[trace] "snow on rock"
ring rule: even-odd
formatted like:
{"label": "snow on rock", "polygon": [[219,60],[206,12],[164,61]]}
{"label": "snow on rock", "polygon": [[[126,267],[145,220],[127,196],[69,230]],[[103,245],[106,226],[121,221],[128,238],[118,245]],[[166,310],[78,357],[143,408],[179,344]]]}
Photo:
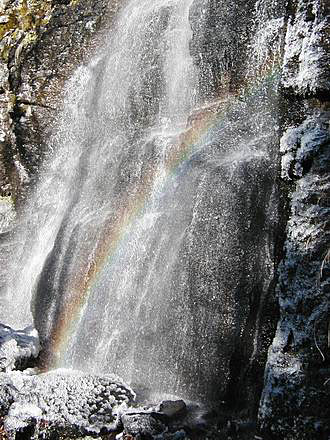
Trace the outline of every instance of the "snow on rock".
{"label": "snow on rock", "polygon": [[309,440],[313,438],[327,438],[330,431],[329,415],[330,407],[330,370],[328,366],[329,352],[330,276],[330,239],[329,230],[330,208],[329,202],[330,188],[329,174],[330,164],[330,135],[328,127],[330,112],[319,110],[308,116],[302,124],[295,128],[290,128],[284,135],[281,142],[281,151],[284,156],[282,174],[285,179],[291,179],[290,214],[287,226],[287,236],[285,244],[285,256],[279,267],[279,279],[277,290],[281,314],[275,337],[269,351],[265,375],[265,384],[259,410],[259,419],[263,436],[277,440],[289,439],[296,440]]}
{"label": "snow on rock", "polygon": [[121,416],[121,421],[124,427],[124,433],[130,435],[137,436],[138,434],[144,436],[148,435],[154,436],[162,433],[166,430],[166,426],[160,421],[156,418],[151,415],[146,413],[147,414],[125,414]]}
{"label": "snow on rock", "polygon": [[35,405],[17,403],[13,403],[6,417],[4,423],[4,427],[7,433],[18,431],[28,426],[32,423],[40,420],[42,416],[42,412],[40,408]]}
{"label": "snow on rock", "polygon": [[14,369],[17,363],[23,363],[32,358],[36,358],[39,354],[40,348],[38,332],[34,327],[30,326],[22,330],[15,330],[0,323],[0,371],[10,371]]}
{"label": "snow on rock", "polygon": [[329,23],[329,18],[326,12],[326,3],[319,0],[297,0],[296,9],[290,17],[287,26],[282,75],[282,83],[285,88],[289,88],[300,94],[316,94],[329,90],[330,84],[330,54],[327,46]]}
{"label": "snow on rock", "polygon": [[22,372],[0,373],[0,415],[6,416],[4,424],[9,431],[23,428],[38,421],[42,421],[49,430],[53,429],[57,432],[92,433],[99,433],[102,428],[110,431],[115,429],[117,415],[122,408],[132,403],[135,398],[134,392],[118,377],[114,375],[97,376],[71,370],[55,370],[50,372],[37,375],[29,375]]}
{"label": "snow on rock", "polygon": [[317,112],[304,121],[300,126],[287,129],[283,135],[280,142],[280,150],[282,157],[282,178],[289,180],[303,176],[304,172],[313,158],[317,155],[319,149],[325,145],[328,139],[328,118],[319,116]]}

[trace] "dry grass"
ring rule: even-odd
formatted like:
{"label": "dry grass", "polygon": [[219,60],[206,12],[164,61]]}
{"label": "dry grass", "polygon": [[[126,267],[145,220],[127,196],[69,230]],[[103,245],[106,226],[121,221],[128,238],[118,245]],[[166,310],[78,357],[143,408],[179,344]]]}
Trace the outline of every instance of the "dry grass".
{"label": "dry grass", "polygon": [[330,250],[329,248],[322,262],[320,271],[320,275],[321,279],[323,277],[323,273],[324,267],[326,264],[330,263]]}

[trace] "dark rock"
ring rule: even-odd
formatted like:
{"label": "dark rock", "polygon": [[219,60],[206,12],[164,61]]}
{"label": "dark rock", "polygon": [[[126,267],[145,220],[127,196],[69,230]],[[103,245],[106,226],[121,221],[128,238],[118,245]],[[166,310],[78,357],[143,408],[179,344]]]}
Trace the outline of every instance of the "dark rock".
{"label": "dark rock", "polygon": [[[328,268],[329,264],[329,196],[330,192],[329,173],[330,166],[329,103],[324,92],[329,89],[329,54],[323,37],[328,19],[325,6],[314,0],[296,2],[296,10],[292,12],[285,49],[282,83],[291,93],[287,117],[290,122],[281,139],[282,167],[282,177],[289,193],[290,208],[283,259],[279,269],[279,278],[277,289],[280,307],[280,317],[275,337],[269,351],[263,392],[260,404],[259,415],[261,437],[274,440],[291,440],[328,439],[330,432],[330,389],[325,384],[326,371],[329,365],[330,357],[328,330],[330,301]],[[300,107],[299,120],[291,120],[295,107]]]}
{"label": "dark rock", "polygon": [[144,439],[148,439],[152,437],[165,431],[166,427],[158,420],[157,420],[152,416],[148,414],[125,414],[121,416],[121,421],[123,425],[124,429],[124,433],[129,434],[134,436],[139,435]]}
{"label": "dark rock", "polygon": [[182,399],[177,401],[165,401],[161,402],[158,408],[160,413],[164,414],[170,418],[176,418],[185,416],[187,412],[187,408],[185,403]]}
{"label": "dark rock", "polygon": [[186,432],[183,430],[178,431],[173,433],[168,433],[160,434],[162,435],[156,437],[155,440],[189,440],[189,439]]}

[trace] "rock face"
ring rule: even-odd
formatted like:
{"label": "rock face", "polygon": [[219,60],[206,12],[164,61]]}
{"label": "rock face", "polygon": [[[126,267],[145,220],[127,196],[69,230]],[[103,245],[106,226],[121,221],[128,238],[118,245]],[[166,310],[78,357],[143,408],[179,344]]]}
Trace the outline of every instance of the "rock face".
{"label": "rock face", "polygon": [[279,282],[277,288],[280,306],[280,317],[275,338],[270,348],[266,368],[265,383],[259,413],[262,435],[271,439],[327,439],[330,434],[329,414],[330,408],[330,398],[329,303],[329,254],[330,245],[329,230],[329,200],[330,190],[329,171],[330,167],[329,100],[330,85],[329,80],[329,18],[325,3],[316,1],[297,1],[289,13],[283,61],[282,88],[288,109],[284,119],[283,133],[280,144],[282,156],[282,178],[286,184],[290,210],[284,249],[284,256],[279,269]]}
{"label": "rock face", "polygon": [[91,36],[101,25],[105,18],[109,19],[116,9],[118,4],[117,0],[109,1],[81,0],[75,1],[5,0],[1,3],[0,44],[0,196],[12,196],[15,201],[22,190],[35,175],[44,153],[44,141],[47,137],[49,124],[54,118],[63,81],[82,58]]}
{"label": "rock face", "polygon": [[16,216],[15,208],[14,203],[12,197],[8,196],[6,197],[0,197],[0,234],[2,234],[8,232],[11,228]]}
{"label": "rock face", "polygon": [[[260,76],[272,65],[273,74],[280,77],[277,91],[279,132],[278,147],[282,157],[280,186],[283,204],[280,210],[283,221],[275,252],[280,263],[277,273],[279,277],[275,291],[279,300],[280,314],[276,335],[269,351],[263,392],[259,410],[261,437],[269,439],[290,439],[329,438],[329,394],[330,390],[329,371],[329,206],[329,105],[330,77],[329,6],[324,2],[315,0],[288,2],[265,1],[256,2],[195,2],[194,26],[197,30],[203,20],[209,23],[210,35],[205,34],[205,41],[193,40],[193,47],[200,70],[212,72],[212,79],[203,90],[210,99],[218,93],[232,93],[239,89],[250,74]],[[243,402],[248,388],[258,397],[258,375],[245,375],[239,361],[244,358],[249,342],[244,338],[241,349],[237,346],[236,360],[232,365],[236,375],[228,390],[231,397],[236,389],[236,402]],[[276,306],[271,306],[272,294],[269,294],[269,320],[277,321]],[[260,329],[263,336],[271,334],[271,327]],[[250,73],[246,63],[248,58],[255,71]],[[245,45],[249,41],[250,49]]]}

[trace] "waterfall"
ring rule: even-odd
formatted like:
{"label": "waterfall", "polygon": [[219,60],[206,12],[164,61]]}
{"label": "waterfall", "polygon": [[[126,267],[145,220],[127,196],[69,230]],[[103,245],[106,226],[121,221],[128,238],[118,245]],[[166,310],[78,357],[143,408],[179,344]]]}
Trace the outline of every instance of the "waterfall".
{"label": "waterfall", "polygon": [[33,196],[21,216],[16,230],[5,242],[12,259],[5,262],[5,276],[2,282],[3,305],[0,319],[13,326],[29,325],[33,317],[47,351],[47,367],[63,366],[93,372],[116,372],[126,380],[160,392],[177,393],[191,398],[218,393],[228,382],[228,367],[236,339],[242,338],[244,325],[251,320],[249,292],[253,291],[256,299],[272,277],[271,235],[273,218],[270,214],[275,203],[271,152],[273,143],[275,120],[267,110],[267,90],[258,91],[254,101],[248,96],[237,101],[228,96],[214,103],[203,103],[200,93],[199,73],[190,51],[192,38],[191,13],[194,0],[130,0],[122,9],[101,54],[88,65],[80,67],[67,86],[63,111],[54,125],[53,136],[49,141],[50,157],[45,163]]}

